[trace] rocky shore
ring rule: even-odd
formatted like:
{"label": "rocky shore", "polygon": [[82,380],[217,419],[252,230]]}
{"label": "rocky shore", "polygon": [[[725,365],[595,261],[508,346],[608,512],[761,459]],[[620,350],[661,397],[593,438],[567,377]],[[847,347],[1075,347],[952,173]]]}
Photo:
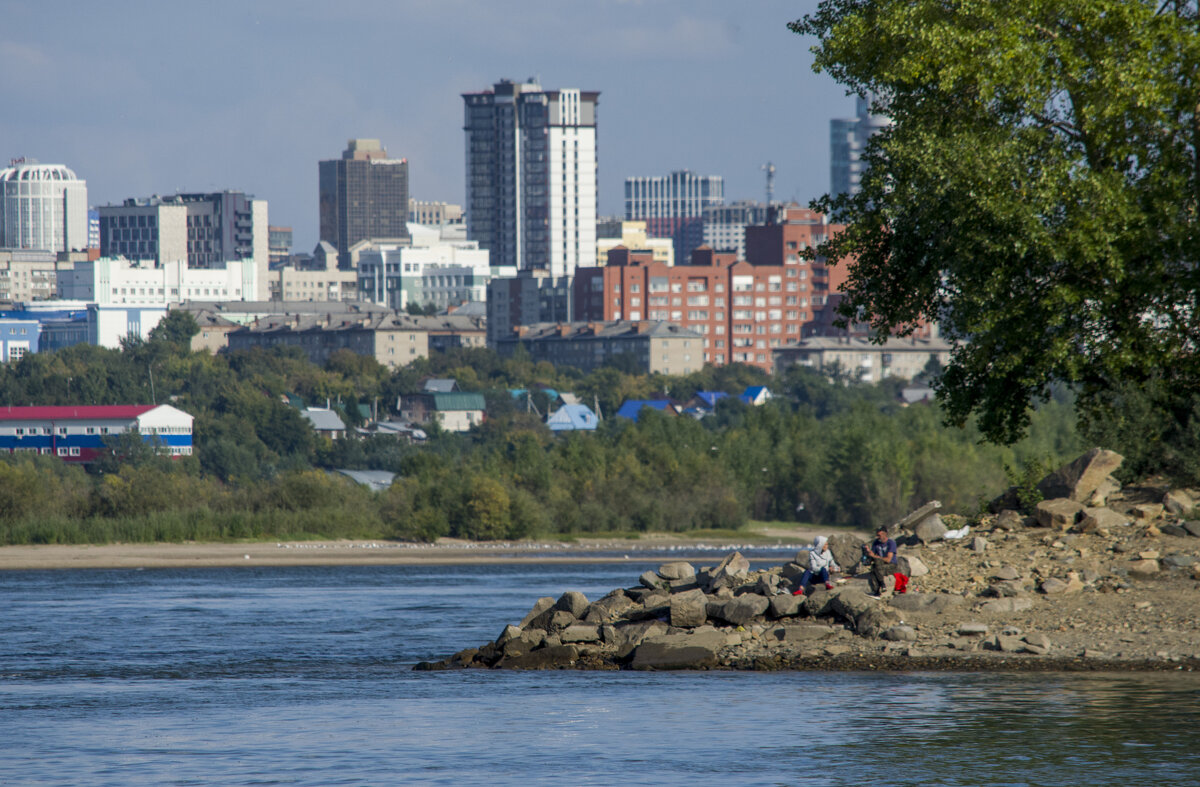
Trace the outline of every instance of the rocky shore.
{"label": "rocky shore", "polygon": [[505,627],[496,640],[461,651],[440,662],[420,662],[414,669],[724,669],[735,670],[830,669],[955,670],[1194,670],[1200,667],[1200,517],[1200,491],[1152,484],[1122,488],[1110,475],[1121,463],[1120,455],[1096,449],[1045,478],[1036,489],[1042,499],[1027,517],[1016,511],[1022,491],[1014,489],[992,502],[993,511],[970,524],[962,518],[941,515],[934,500],[888,528],[900,546],[899,570],[911,579],[906,592],[868,596],[866,577],[855,574],[862,538],[844,533],[830,534],[829,545],[844,572],[830,591],[818,582],[803,597],[792,594],[807,564],[808,551],[800,551],[791,563],[757,570],[737,551],[710,568],[671,561],[592,602],[576,591],[539,599],[522,621]]}

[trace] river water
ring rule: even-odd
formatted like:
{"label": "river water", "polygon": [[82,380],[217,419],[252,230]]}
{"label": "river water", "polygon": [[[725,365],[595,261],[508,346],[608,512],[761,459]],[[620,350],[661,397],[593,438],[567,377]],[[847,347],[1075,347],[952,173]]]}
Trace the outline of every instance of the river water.
{"label": "river water", "polygon": [[492,639],[522,617],[537,597],[578,589],[594,599],[658,564],[648,558],[615,564],[22,571],[0,573],[0,785],[376,785],[399,784],[729,785],[862,784],[976,785],[1200,784],[1200,677],[1190,674],[747,673],[413,672],[410,666]]}

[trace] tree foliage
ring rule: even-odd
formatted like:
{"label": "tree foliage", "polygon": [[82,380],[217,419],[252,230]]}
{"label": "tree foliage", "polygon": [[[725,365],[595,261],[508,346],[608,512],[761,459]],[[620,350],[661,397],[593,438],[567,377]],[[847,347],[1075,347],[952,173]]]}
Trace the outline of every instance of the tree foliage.
{"label": "tree foliage", "polygon": [[817,37],[815,69],[829,73],[853,93],[872,96],[894,122],[871,141],[860,193],[814,203],[850,226],[819,250],[831,259],[850,259],[844,316],[866,318],[879,338],[922,321],[937,321],[956,347],[938,389],[950,422],[963,425],[974,412],[987,438],[1011,443],[1029,426],[1031,401],[1046,400],[1059,380],[1078,385],[1084,412],[1112,399],[1110,392],[1154,381],[1158,407],[1183,420],[1167,433],[1194,434],[1197,429],[1190,393],[1200,387],[1200,229],[1197,212],[1200,189],[1200,34],[1195,3],[1154,0],[1034,0],[1018,4],[943,2],[939,0],[824,0],[816,12],[790,25],[795,32]]}

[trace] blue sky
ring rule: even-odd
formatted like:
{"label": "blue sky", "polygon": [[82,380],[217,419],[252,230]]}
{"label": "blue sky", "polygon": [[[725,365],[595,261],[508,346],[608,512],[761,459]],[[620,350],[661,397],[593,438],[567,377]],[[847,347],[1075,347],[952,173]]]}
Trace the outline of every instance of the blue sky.
{"label": "blue sky", "polygon": [[853,115],[854,103],[829,77],[811,72],[810,41],[790,33],[785,23],[815,9],[816,2],[673,0],[396,0],[189,2],[77,2],[0,0],[0,160],[21,156],[67,165],[87,180],[91,204],[106,204],[134,196],[232,188],[269,200],[271,223],[294,226],[297,250],[311,250],[317,239],[317,161],[339,156],[349,137],[379,137],[393,156],[409,159],[412,197],[462,203],[465,191],[461,93],[486,89],[501,78],[538,77],[543,87],[599,90],[600,213],[620,214],[624,178],[686,169],[725,177],[727,199],[764,198],[763,163],[776,164],[775,197],[805,202],[829,189],[829,119]]}

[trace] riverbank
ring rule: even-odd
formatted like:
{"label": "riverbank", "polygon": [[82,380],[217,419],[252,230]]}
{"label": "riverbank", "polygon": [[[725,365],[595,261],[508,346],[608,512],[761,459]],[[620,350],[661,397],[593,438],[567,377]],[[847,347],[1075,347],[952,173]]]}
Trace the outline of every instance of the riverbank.
{"label": "riverbank", "polygon": [[246,566],[266,567],[283,566],[380,565],[523,563],[590,563],[687,558],[690,550],[698,557],[740,549],[795,547],[828,530],[811,527],[767,527],[747,530],[745,534],[724,534],[719,538],[690,537],[685,534],[648,534],[639,538],[582,538],[572,541],[469,542],[445,538],[429,544],[380,540],[362,540],[219,543],[172,543],[77,545],[25,545],[0,547],[0,570],[98,569],[127,568],[200,568]]}

